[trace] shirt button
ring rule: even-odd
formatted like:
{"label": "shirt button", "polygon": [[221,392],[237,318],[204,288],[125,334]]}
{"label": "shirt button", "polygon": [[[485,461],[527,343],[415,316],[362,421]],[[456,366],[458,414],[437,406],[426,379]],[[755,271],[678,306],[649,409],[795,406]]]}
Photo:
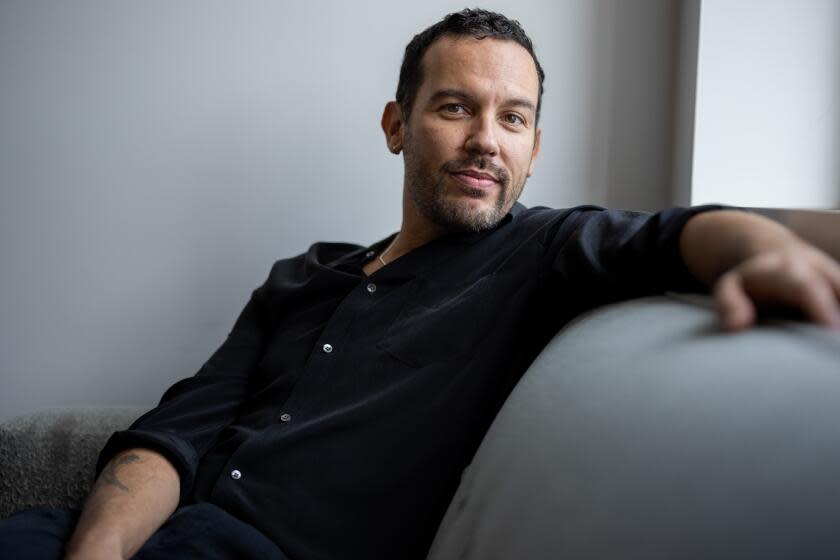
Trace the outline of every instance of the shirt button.
{"label": "shirt button", "polygon": [[231,471],[230,475],[232,479],[237,480],[241,479],[242,475],[242,473],[238,470],[235,469]]}
{"label": "shirt button", "polygon": [[367,291],[371,294],[372,294],[376,291],[377,287],[376,284],[372,283],[369,283],[366,287]]}
{"label": "shirt button", "polygon": [[283,422],[287,422],[291,420],[291,415],[287,413],[283,413],[282,415],[281,413],[280,420]]}
{"label": "shirt button", "polygon": [[329,344],[324,344],[322,348],[324,353],[330,353],[333,351],[333,347]]}

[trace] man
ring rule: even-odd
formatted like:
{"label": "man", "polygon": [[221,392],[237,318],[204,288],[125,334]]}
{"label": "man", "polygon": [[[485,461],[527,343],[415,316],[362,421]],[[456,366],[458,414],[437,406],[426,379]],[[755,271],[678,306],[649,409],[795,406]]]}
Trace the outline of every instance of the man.
{"label": "man", "polygon": [[757,306],[793,306],[825,326],[840,327],[840,265],[772,222],[742,212],[669,209],[653,216],[585,207],[566,210],[526,209],[516,202],[540,152],[539,116],[543,75],[529,39],[516,22],[482,10],[463,10],[417,35],[406,49],[395,101],[387,104],[381,121],[389,151],[404,157],[403,218],[400,232],[369,247],[318,243],[301,256],[276,262],[266,283],[254,292],[225,343],[196,375],[169,388],[158,407],[110,439],[100,458],[98,480],[77,524],[72,513],[36,510],[12,518],[0,534],[0,553],[15,545],[18,558],[40,543],[57,551],[70,533],[67,558],[186,558],[423,558],[465,466],[506,395],[557,328],[580,311],[605,302],[671,289],[698,289],[713,285],[725,329],[740,329],[754,322]]}

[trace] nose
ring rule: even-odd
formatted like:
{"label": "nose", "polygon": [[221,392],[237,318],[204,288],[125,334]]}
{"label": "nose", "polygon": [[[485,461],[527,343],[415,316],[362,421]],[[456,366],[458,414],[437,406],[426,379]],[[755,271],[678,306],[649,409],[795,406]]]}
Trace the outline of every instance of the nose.
{"label": "nose", "polygon": [[472,119],[472,125],[465,143],[465,148],[468,153],[476,155],[491,156],[498,156],[499,148],[495,127],[495,120],[489,116]]}

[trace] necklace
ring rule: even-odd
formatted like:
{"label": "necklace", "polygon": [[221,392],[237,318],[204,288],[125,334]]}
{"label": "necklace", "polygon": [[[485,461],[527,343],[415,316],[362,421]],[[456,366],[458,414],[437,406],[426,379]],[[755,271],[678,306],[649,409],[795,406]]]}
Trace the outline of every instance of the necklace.
{"label": "necklace", "polygon": [[383,258],[393,247],[397,239],[397,235],[395,237],[386,249],[378,256],[378,260],[382,263],[383,267],[387,265],[386,261]]}

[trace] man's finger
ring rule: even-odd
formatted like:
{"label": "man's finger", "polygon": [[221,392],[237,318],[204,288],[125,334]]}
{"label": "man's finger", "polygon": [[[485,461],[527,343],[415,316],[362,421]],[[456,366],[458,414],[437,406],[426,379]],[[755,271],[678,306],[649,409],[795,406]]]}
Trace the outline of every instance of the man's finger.
{"label": "man's finger", "polygon": [[839,263],[830,257],[826,256],[824,261],[819,264],[819,269],[825,274],[836,298],[840,302],[840,263]]}
{"label": "man's finger", "polygon": [[802,309],[811,320],[823,325],[834,328],[840,328],[840,306],[833,286],[829,279],[820,278],[810,282],[802,289],[799,301]]}
{"label": "man's finger", "polygon": [[745,292],[742,283],[740,275],[734,271],[725,274],[719,279],[714,288],[714,296],[722,326],[727,330],[738,330],[746,328],[753,324],[755,317],[755,306]]}

